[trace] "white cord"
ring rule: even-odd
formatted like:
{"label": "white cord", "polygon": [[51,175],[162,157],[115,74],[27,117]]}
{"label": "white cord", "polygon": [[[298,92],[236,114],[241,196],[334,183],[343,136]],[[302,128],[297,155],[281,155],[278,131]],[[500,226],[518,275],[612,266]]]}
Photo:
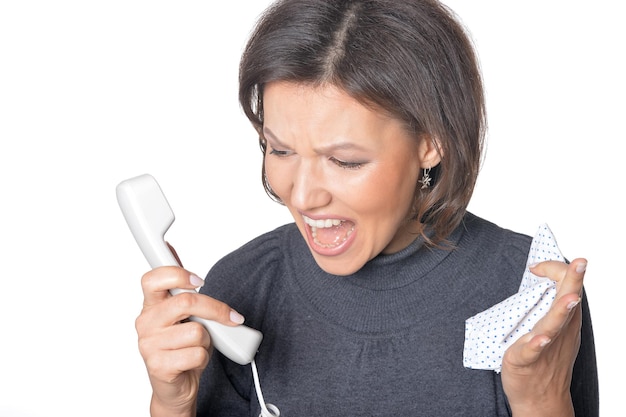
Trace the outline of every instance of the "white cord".
{"label": "white cord", "polygon": [[272,404],[266,404],[264,400],[260,385],[257,367],[254,359],[251,364],[253,376],[257,397],[259,401],[261,408],[261,413],[258,417],[280,417],[280,412],[278,408]]}

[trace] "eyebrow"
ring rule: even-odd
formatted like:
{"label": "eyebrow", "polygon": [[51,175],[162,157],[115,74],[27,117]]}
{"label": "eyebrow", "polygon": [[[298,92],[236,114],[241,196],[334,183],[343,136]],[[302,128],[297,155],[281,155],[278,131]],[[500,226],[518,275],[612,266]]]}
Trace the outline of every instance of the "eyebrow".
{"label": "eyebrow", "polygon": [[[335,143],[334,143],[314,149],[316,153],[321,154],[328,153],[337,150],[341,150],[345,149],[350,150],[360,150],[365,151],[366,149],[353,142],[347,141],[340,141]],[[276,143],[277,145],[281,147],[290,149],[290,147],[283,143],[269,128],[264,126],[263,129],[263,133],[265,137],[271,139],[271,141]]]}
{"label": "eyebrow", "polygon": [[278,138],[268,127],[264,126],[263,127],[263,135],[266,140],[267,140],[268,136],[273,142],[276,142],[279,146],[287,148],[287,146],[283,143]]}

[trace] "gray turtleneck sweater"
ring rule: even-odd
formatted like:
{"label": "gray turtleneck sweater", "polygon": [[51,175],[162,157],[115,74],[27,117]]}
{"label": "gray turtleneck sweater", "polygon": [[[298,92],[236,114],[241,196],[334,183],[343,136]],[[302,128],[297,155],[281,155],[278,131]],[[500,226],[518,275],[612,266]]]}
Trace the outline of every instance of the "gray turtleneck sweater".
{"label": "gray turtleneck sweater", "polygon": [[[471,370],[463,367],[463,353],[465,320],[517,292],[525,266],[531,238],[504,229],[468,213],[463,222],[449,237],[455,249],[437,249],[425,246],[419,239],[397,254],[377,256],[354,275],[341,277],[328,274],[319,268],[295,225],[288,224],[257,238],[220,260],[210,271],[201,292],[226,302],[246,317],[246,324],[265,334],[256,358],[264,400],[279,407],[282,417],[343,416],[511,416],[499,377],[494,371]],[[216,352],[202,377],[198,398],[198,416],[260,416],[260,407],[255,392],[250,366],[237,365]],[[594,343],[587,301],[584,297],[582,307],[584,312],[582,342],[573,377],[572,392],[577,416],[594,417],[598,415],[598,393]]]}

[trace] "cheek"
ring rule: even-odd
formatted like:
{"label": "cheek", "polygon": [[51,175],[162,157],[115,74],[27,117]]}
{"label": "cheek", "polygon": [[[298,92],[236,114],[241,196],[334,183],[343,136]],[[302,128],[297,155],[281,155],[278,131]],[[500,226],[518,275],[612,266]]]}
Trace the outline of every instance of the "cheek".
{"label": "cheek", "polygon": [[266,177],[269,184],[274,193],[279,196],[281,200],[286,201],[286,195],[287,191],[290,187],[291,177],[286,168],[283,164],[272,163],[272,161],[266,157],[264,160],[265,172]]}
{"label": "cheek", "polygon": [[387,213],[397,213],[394,218],[403,218],[411,208],[416,187],[413,178],[417,181],[416,175],[410,170],[400,170],[393,166],[386,169],[381,169],[364,179],[364,183],[360,189],[362,190],[363,202],[375,210]]}

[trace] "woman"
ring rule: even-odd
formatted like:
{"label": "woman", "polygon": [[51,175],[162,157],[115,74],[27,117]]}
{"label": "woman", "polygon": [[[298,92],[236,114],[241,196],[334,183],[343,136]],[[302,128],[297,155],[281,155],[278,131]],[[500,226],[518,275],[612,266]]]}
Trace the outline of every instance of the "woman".
{"label": "woman", "polygon": [[[192,314],[233,326],[245,322],[265,335],[256,358],[265,398],[279,407],[281,415],[590,416],[598,415],[597,376],[591,324],[583,287],[586,259],[533,265],[533,273],[558,281],[558,293],[547,315],[505,352],[501,373],[463,368],[464,320],[517,292],[532,238],[499,227],[466,211],[479,170],[485,124],[482,82],[471,44],[451,12],[438,2],[425,0],[284,0],[270,7],[260,20],[244,52],[240,69],[240,104],[257,131],[264,158],[262,180],[268,194],[289,209],[295,222],[264,234],[217,262],[204,281],[180,267],[157,268],[143,276],[144,308],[137,320],[140,347],[153,386],[152,415],[259,415],[263,409],[249,368],[233,363],[211,348],[210,337],[199,324],[184,320]],[[168,295],[167,289],[200,287],[202,294]]]}

